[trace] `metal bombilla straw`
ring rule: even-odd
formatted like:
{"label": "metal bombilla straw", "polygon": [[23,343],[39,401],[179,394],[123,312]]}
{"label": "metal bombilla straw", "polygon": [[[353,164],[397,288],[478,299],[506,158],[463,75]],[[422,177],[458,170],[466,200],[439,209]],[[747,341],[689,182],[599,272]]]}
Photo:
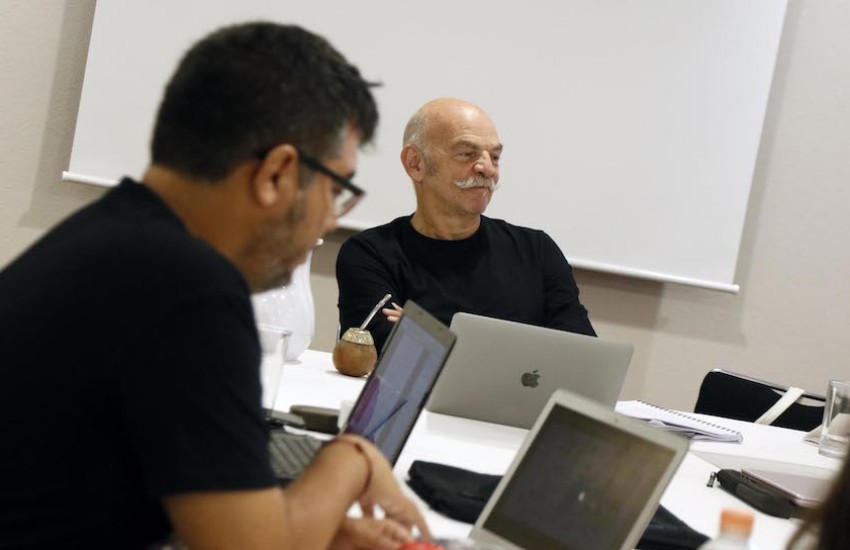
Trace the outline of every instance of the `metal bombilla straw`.
{"label": "metal bombilla straw", "polygon": [[364,330],[368,325],[376,314],[386,303],[391,297],[391,294],[388,293],[379,301],[371,311],[359,328],[360,330]]}

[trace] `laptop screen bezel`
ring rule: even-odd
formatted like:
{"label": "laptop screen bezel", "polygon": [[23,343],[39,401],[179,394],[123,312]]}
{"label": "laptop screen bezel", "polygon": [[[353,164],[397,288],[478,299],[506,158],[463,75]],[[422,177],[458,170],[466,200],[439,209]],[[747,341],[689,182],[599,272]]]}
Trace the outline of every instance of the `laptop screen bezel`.
{"label": "laptop screen bezel", "polygon": [[[408,300],[403,307],[403,315],[393,327],[383,346],[376,366],[370,374],[349,414],[349,419],[355,417],[359,408],[363,404],[364,396],[368,395],[368,389],[386,369],[389,363],[386,353],[390,348],[403,323],[414,323],[445,348],[445,353],[421,401],[417,404],[418,412],[411,423],[407,426],[398,448],[389,455],[384,453],[388,461],[394,465],[401,453],[421,411],[424,407],[437,380],[456,342],[456,336],[450,329],[412,300]],[[346,419],[346,424],[342,431],[348,433],[355,433],[349,430],[349,423]]]}
{"label": "laptop screen bezel", "polygon": [[508,487],[515,473],[521,466],[536,437],[556,407],[565,408],[603,423],[616,426],[651,443],[656,444],[673,451],[669,456],[668,462],[646,502],[624,540],[621,548],[633,548],[653,516],[662,495],[688,450],[690,441],[681,436],[661,431],[619,414],[597,403],[562,389],[553,393],[534,425],[527,435],[514,460],[489,500],[474,526],[470,536],[475,540],[502,544],[510,548],[521,548],[515,544],[487,528],[488,520]]}

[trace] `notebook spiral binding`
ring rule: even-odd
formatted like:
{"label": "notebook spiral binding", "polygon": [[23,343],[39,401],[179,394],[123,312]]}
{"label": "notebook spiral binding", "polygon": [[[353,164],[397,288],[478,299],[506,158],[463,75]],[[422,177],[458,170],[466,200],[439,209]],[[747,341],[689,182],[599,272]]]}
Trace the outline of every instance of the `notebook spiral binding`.
{"label": "notebook spiral binding", "polygon": [[667,413],[685,418],[691,421],[707,425],[719,430],[735,434],[739,433],[738,431],[727,427],[698,418],[682,412],[670,409],[648,402],[639,399],[638,401],[650,407],[664,411]]}

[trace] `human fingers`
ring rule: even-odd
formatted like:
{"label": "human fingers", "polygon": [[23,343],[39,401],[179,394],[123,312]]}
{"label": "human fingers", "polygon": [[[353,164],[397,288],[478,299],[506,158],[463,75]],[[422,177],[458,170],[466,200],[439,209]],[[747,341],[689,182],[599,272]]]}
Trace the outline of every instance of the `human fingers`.
{"label": "human fingers", "polygon": [[397,322],[403,314],[403,308],[396,303],[391,301],[391,308],[384,308],[383,312],[391,322]]}
{"label": "human fingers", "polygon": [[371,510],[375,505],[380,506],[387,518],[393,519],[410,528],[415,526],[425,538],[430,539],[430,531],[424,518],[415,503],[406,497],[401,490],[389,464],[384,456],[374,445],[367,444],[362,447],[370,461],[372,469],[369,485],[358,500],[362,509]]}
{"label": "human fingers", "polygon": [[421,538],[427,541],[431,540],[432,536],[430,530],[424,517],[414,502],[400,494],[400,498],[381,506],[384,511],[386,518],[393,519],[410,529],[416,528]]}
{"label": "human fingers", "polygon": [[414,541],[414,537],[408,527],[390,518],[386,518],[382,520],[373,520],[377,525],[380,530],[374,540],[375,544],[370,544],[367,548],[386,548],[386,550],[394,550],[403,544]]}
{"label": "human fingers", "polygon": [[[423,540],[431,540],[431,535],[430,530],[425,519],[414,502],[407,498],[399,491],[397,494],[390,495],[386,495],[382,501],[373,505],[368,505],[369,509],[379,508],[378,518],[393,520],[404,527],[407,530],[411,531],[415,528]],[[360,503],[362,509],[365,505],[362,499]]]}
{"label": "human fingers", "polygon": [[408,527],[390,518],[384,518],[383,520],[373,519],[368,520],[369,524],[363,527],[363,532],[362,537],[367,544],[364,544],[360,547],[365,548],[383,550],[394,550],[403,544],[414,540],[413,536]]}
{"label": "human fingers", "polygon": [[387,320],[393,323],[397,322],[401,316],[396,310],[392,309],[384,308],[381,312],[386,316]]}
{"label": "human fingers", "polygon": [[404,525],[391,519],[357,518],[345,518],[339,529],[331,546],[332,549],[338,550],[361,549],[394,550],[404,544],[413,540],[412,534]]}

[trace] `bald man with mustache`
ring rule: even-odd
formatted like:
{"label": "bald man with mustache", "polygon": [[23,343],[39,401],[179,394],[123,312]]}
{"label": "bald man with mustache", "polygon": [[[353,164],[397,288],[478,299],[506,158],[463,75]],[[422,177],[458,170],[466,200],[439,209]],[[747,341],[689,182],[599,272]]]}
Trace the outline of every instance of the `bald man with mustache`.
{"label": "bald man with mustache", "polygon": [[411,298],[448,325],[453,315],[460,311],[595,336],[568,262],[554,241],[543,231],[521,227],[483,215],[499,184],[499,167],[503,146],[493,121],[480,107],[459,99],[443,98],[428,102],[411,117],[405,129],[400,160],[413,185],[417,202],[416,212],[354,235],[344,243],[336,261],[341,332],[359,325],[385,293],[392,293],[395,306],[384,309],[385,318],[376,318],[369,327],[380,351],[405,301]]}

